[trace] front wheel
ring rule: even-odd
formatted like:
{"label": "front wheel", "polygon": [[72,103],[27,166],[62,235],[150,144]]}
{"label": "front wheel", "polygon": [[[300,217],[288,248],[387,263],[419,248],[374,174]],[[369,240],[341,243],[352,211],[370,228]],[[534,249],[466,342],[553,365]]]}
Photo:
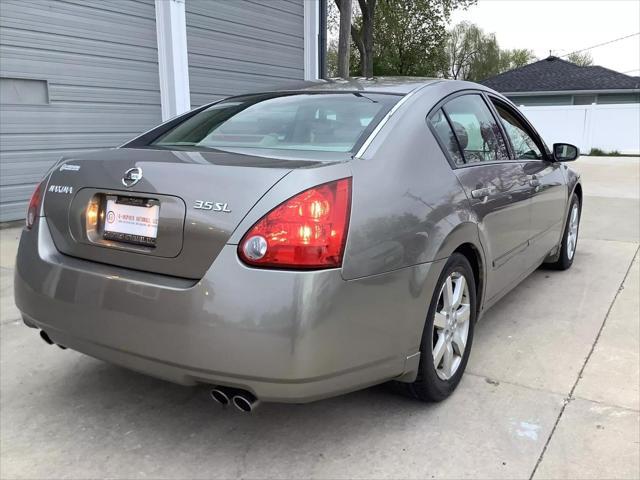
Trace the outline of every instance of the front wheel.
{"label": "front wheel", "polygon": [[574,192],[571,202],[560,249],[559,257],[555,262],[548,264],[549,268],[560,270],[566,270],[572,266],[577,246],[580,218],[581,214],[580,201],[579,197]]}
{"label": "front wheel", "polygon": [[472,344],[476,314],[476,292],[473,271],[466,257],[455,252],[448,260],[438,281],[427,316],[421,344],[421,357],[417,380],[407,386],[409,393],[417,399],[434,402],[443,400],[451,394],[460,381],[467,364]]}

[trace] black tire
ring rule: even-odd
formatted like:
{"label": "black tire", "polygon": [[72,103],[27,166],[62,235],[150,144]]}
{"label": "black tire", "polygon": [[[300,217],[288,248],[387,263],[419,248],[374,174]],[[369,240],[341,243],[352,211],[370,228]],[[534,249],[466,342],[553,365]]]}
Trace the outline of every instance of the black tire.
{"label": "black tire", "polygon": [[[579,228],[581,213],[580,198],[574,193],[571,200],[565,226],[560,248],[560,252],[557,260],[553,262],[545,264],[545,267],[556,270],[568,270],[572,265],[577,247],[577,242],[579,234]],[[571,253],[568,243],[568,239],[571,225],[571,218],[574,207],[575,204],[577,208],[578,221],[573,253]]]}
{"label": "black tire", "polygon": [[[429,402],[438,402],[444,400],[454,391],[461,379],[467,364],[472,344],[477,311],[476,291],[473,270],[467,258],[462,254],[454,253],[448,260],[437,282],[431,301],[422,337],[420,363],[417,378],[413,383],[405,384],[407,392],[416,399]],[[445,380],[439,377],[434,366],[433,350],[434,346],[434,322],[442,288],[448,277],[455,273],[461,274],[465,279],[468,287],[469,317],[469,327],[466,344],[460,363],[455,372],[450,378]]]}

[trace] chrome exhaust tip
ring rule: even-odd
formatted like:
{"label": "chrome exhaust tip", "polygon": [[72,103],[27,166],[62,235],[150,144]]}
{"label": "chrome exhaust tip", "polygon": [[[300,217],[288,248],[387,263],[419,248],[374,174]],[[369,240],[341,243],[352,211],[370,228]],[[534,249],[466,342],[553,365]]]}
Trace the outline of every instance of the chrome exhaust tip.
{"label": "chrome exhaust tip", "polygon": [[252,412],[260,403],[258,399],[248,392],[244,392],[233,396],[232,400],[235,407],[239,410],[243,412],[248,413]]}
{"label": "chrome exhaust tip", "polygon": [[229,396],[225,390],[219,387],[211,389],[210,394],[211,398],[218,403],[224,406],[229,405],[230,401]]}

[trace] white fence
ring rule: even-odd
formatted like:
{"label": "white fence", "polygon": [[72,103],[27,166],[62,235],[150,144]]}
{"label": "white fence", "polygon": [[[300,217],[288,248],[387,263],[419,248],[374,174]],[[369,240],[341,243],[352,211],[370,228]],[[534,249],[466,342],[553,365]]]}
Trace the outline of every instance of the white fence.
{"label": "white fence", "polygon": [[559,106],[521,106],[520,108],[536,128],[550,147],[553,143],[565,142],[577,145],[582,153],[589,153],[592,148],[598,148],[606,152],[615,151],[626,154],[640,154],[640,103],[632,104],[575,105]]}

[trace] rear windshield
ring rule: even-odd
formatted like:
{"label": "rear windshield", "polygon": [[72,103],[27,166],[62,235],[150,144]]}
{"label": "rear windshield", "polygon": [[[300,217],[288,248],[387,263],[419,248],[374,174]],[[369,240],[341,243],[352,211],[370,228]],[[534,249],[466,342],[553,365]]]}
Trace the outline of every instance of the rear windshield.
{"label": "rear windshield", "polygon": [[385,115],[401,97],[397,95],[363,93],[279,94],[257,95],[236,97],[217,103],[182,122],[151,143],[163,147],[190,147],[220,149],[229,148],[252,148],[309,151],[344,152],[354,151]]}

